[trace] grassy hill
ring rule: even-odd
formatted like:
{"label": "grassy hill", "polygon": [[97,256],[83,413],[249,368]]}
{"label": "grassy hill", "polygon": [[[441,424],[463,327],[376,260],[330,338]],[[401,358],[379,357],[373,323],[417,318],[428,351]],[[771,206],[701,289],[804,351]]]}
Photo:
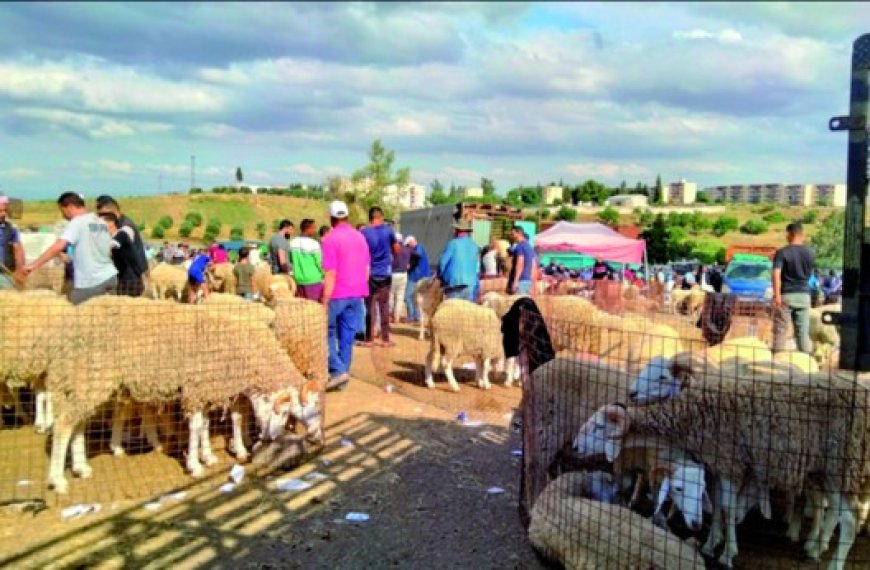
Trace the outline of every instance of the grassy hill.
{"label": "grassy hill", "polygon": [[[213,217],[222,221],[221,239],[228,239],[231,227],[239,225],[244,227],[246,239],[257,238],[256,224],[263,221],[267,226],[267,235],[271,234],[273,220],[287,218],[298,226],[303,218],[313,218],[318,225],[328,223],[327,202],[281,196],[236,194],[232,195],[200,194],[195,195],[168,195],[141,197],[117,197],[123,212],[139,224],[145,224],[145,239],[151,239],[151,230],[159,218],[167,215],[173,217],[173,225],[166,233],[166,239],[177,239],[179,226],[188,212],[200,212],[203,222],[190,237],[191,241],[200,241],[207,221]],[[15,222],[23,228],[33,225],[50,225],[62,219],[54,200],[43,201],[30,201],[25,203],[23,218]],[[88,200],[88,206],[93,207],[92,200]]]}

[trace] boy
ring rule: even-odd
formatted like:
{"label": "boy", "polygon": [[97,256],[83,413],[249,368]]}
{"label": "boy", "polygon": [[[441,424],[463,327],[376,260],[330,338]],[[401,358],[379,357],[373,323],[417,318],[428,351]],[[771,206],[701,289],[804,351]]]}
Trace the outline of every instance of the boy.
{"label": "boy", "polygon": [[250,250],[247,246],[239,249],[239,259],[233,270],[234,275],[237,283],[236,288],[236,293],[240,296],[248,300],[252,299],[253,288],[252,281],[254,273],[254,266],[249,262]]}
{"label": "boy", "polygon": [[144,287],[141,275],[139,271],[139,261],[136,249],[138,247],[128,231],[121,228],[119,217],[114,212],[104,212],[98,215],[107,225],[112,238],[111,247],[111,254],[112,260],[118,272],[118,293],[122,295],[137,297],[142,295]]}
{"label": "boy", "polygon": [[206,254],[200,253],[192,262],[188,271],[188,289],[189,291],[188,300],[190,304],[196,304],[198,293],[202,290],[203,299],[208,298],[208,289],[205,272],[210,264],[210,257]]}

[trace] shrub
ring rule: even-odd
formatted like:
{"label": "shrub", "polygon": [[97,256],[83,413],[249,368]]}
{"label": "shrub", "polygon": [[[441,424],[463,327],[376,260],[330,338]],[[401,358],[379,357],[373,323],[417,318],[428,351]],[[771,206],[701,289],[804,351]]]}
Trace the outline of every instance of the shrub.
{"label": "shrub", "polygon": [[807,210],[803,215],[801,219],[802,223],[807,224],[813,224],[817,221],[819,213],[816,209]]}
{"label": "shrub", "polygon": [[277,218],[272,221],[272,230],[273,232],[277,232],[279,230],[279,226],[281,221],[282,220]]}
{"label": "shrub", "polygon": [[202,225],[202,215],[198,212],[192,211],[185,214],[185,221],[190,223],[194,227],[198,227]]}
{"label": "shrub", "polygon": [[710,203],[710,199],[708,194],[704,191],[698,191],[696,197],[696,201],[697,203],[706,204]]}
{"label": "shrub", "polygon": [[724,261],[725,249],[722,243],[717,240],[708,240],[702,240],[692,243],[691,252],[691,256],[698,259],[701,263],[708,264],[717,263],[721,255]]}
{"label": "shrub", "polygon": [[758,235],[764,233],[768,231],[768,224],[761,220],[755,219],[751,219],[746,222],[740,229],[741,232],[752,235]]}
{"label": "shrub", "polygon": [[219,233],[220,232],[212,231],[207,228],[205,232],[204,231],[203,240],[207,243],[209,243],[213,241],[218,237]]}
{"label": "shrub", "polygon": [[695,233],[699,233],[702,231],[710,229],[712,224],[708,218],[698,211],[695,211],[690,215],[688,227]]}
{"label": "shrub", "polygon": [[230,239],[235,241],[239,241],[244,239],[244,226],[233,226],[230,231]]}
{"label": "shrub", "polygon": [[261,221],[256,224],[256,231],[258,239],[262,240],[266,238],[267,227],[266,223]]}
{"label": "shrub", "polygon": [[203,193],[203,189],[198,187],[194,187],[189,190],[189,194],[201,194]]}
{"label": "shrub", "polygon": [[771,224],[776,223],[781,223],[787,220],[784,214],[780,211],[774,211],[767,214],[763,217],[763,220]]}
{"label": "shrub", "polygon": [[619,220],[619,214],[617,210],[610,206],[606,206],[602,211],[598,213],[597,218],[603,223],[613,226],[618,224]]}
{"label": "shrub", "polygon": [[192,233],[194,229],[194,225],[189,222],[191,221],[184,221],[179,228],[179,236],[183,238],[188,238]]}
{"label": "shrub", "polygon": [[151,237],[154,239],[163,239],[165,235],[165,229],[162,225],[158,224],[152,228],[151,233]]}
{"label": "shrub", "polygon": [[137,223],[137,228],[139,231],[140,232],[144,232],[146,228],[146,225],[143,223],[139,223],[138,225]]}
{"label": "shrub", "polygon": [[163,226],[164,229],[170,229],[173,225],[173,220],[171,216],[165,215],[158,220],[156,225]]}
{"label": "shrub", "polygon": [[222,227],[221,221],[215,218],[210,218],[206,226],[206,232],[211,233],[218,235]]}
{"label": "shrub", "polygon": [[555,214],[554,218],[557,220],[562,220],[572,222],[576,219],[577,214],[576,210],[567,206],[562,206]]}
{"label": "shrub", "polygon": [[734,231],[738,229],[739,225],[737,218],[729,216],[719,216],[713,224],[713,233],[717,236],[723,236],[729,231]]}

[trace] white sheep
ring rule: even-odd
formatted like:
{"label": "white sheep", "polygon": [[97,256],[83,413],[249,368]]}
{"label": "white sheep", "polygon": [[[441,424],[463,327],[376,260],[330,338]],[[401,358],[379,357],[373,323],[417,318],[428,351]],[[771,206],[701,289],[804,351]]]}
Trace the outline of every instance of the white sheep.
{"label": "white sheep", "polygon": [[453,372],[453,364],[460,355],[469,355],[475,359],[475,376],[479,389],[490,389],[489,374],[494,363],[504,359],[500,320],[493,310],[462,300],[454,299],[442,302],[431,320],[431,342],[425,365],[425,382],[430,389],[434,386],[433,371],[443,364],[445,374],[452,391],[460,391]]}
{"label": "white sheep", "polygon": [[567,570],[584,570],[590,568],[602,568],[618,570],[630,570],[656,568],[667,569],[704,570],[704,561],[694,548],[666,530],[656,526],[649,520],[626,508],[589,499],[588,476],[582,472],[571,472],[560,476],[547,486],[536,501],[531,511],[531,520],[528,531],[530,540],[544,557],[562,563]]}
{"label": "white sheep", "polygon": [[[98,407],[119,397],[146,403],[168,402],[180,397],[190,428],[187,467],[194,477],[204,474],[203,462],[208,466],[217,460],[211,451],[206,413],[212,407],[231,407],[242,395],[254,402],[258,426],[285,426],[293,405],[280,404],[291,388],[298,390],[305,382],[270,330],[252,318],[247,324],[200,306],[185,306],[164,302],[122,297],[97,297],[75,308],[75,314],[55,332],[64,342],[48,366],[47,385],[54,395],[56,414],[48,482],[59,493],[67,492],[68,484],[64,476],[64,459],[72,438],[73,473],[86,478],[93,472],[84,455],[84,424]],[[233,439],[236,455],[245,456],[244,443]],[[248,345],[244,351],[236,351],[238,338],[245,338]],[[309,426],[320,430],[319,420]]]}
{"label": "white sheep", "polygon": [[165,262],[161,262],[154,267],[149,273],[148,281],[151,288],[152,299],[162,300],[170,296],[175,298],[178,302],[182,302],[187,288],[188,275],[186,270],[180,266],[171,265]]}
{"label": "white sheep", "polygon": [[[704,378],[695,389],[682,391],[679,396],[659,404],[637,408],[610,406],[602,410],[607,420],[604,437],[614,438],[616,447],[628,433],[656,434],[694,454],[713,469],[723,487],[719,495],[726,513],[738,512],[737,493],[749,473],[765,486],[799,493],[811,476],[819,478],[830,504],[841,507],[828,509],[818,535],[807,540],[805,551],[815,561],[826,548],[839,520],[840,542],[829,568],[838,570],[842,568],[855,537],[856,525],[864,481],[870,473],[868,457],[868,409],[870,389],[845,378],[815,378],[809,382],[745,382],[723,378],[719,381]],[[719,561],[729,567],[737,551],[734,516],[728,516],[728,543]]]}
{"label": "white sheep", "polygon": [[426,327],[430,322],[432,317],[443,300],[444,296],[440,280],[434,276],[419,280],[416,285],[413,293],[415,302],[420,315],[419,328],[419,340],[424,340]]}

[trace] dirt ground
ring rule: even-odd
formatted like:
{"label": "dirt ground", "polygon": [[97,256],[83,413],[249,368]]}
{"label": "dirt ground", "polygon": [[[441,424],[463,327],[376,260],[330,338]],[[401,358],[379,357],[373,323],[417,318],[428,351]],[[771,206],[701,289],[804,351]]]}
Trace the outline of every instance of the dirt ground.
{"label": "dirt ground", "polygon": [[[262,478],[249,473],[230,493],[220,491],[234,462],[224,450],[224,435],[215,429],[214,445],[222,463],[210,469],[208,478],[195,482],[184,474],[180,459],[151,451],[116,459],[107,453],[104,438],[91,444],[94,478],[86,480],[71,479],[71,496],[61,499],[42,490],[46,465],[46,439],[27,427],[0,430],[0,497],[20,501],[0,508],[0,566],[12,568],[392,568],[545,568],[529,545],[517,511],[521,459],[511,452],[520,448],[520,435],[514,423],[522,390],[494,384],[488,393],[473,386],[471,369],[457,372],[463,389],[457,394],[448,391],[442,375],[434,390],[423,387],[423,364],[427,343],[416,340],[416,331],[402,325],[396,329],[394,349],[355,349],[354,379],[347,390],[327,395],[327,442],[323,453],[294,470]],[[783,525],[760,520],[741,527],[737,569],[814,568],[818,565],[799,562],[799,551],[782,538]],[[85,502],[99,502],[101,511],[62,521],[62,508]],[[850,559],[870,561],[870,541],[860,538]],[[44,498],[47,508],[35,513],[21,511],[24,498]],[[310,487],[299,491],[278,491],[277,484],[297,479]],[[344,517],[353,511],[370,515],[367,522],[348,522]],[[466,412],[469,423],[457,422],[457,413]],[[488,493],[493,486],[504,490],[499,494]],[[185,492],[185,496],[167,497],[172,492]],[[853,566],[870,569],[870,562]]]}

